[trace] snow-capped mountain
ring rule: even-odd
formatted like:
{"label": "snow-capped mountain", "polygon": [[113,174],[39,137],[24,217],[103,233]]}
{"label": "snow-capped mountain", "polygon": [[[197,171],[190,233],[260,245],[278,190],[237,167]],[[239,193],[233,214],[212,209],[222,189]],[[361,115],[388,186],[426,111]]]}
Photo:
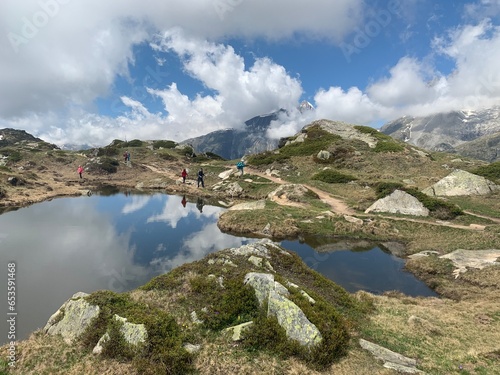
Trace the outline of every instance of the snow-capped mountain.
{"label": "snow-capped mountain", "polygon": [[[488,139],[500,132],[500,106],[483,110],[473,111],[455,111],[423,117],[412,117],[406,116],[385,124],[380,131],[395,138],[425,149],[437,151],[456,152],[465,156],[477,158],[482,155],[481,159],[492,162],[498,159],[499,152],[490,152]],[[473,156],[465,145],[473,140],[477,148]],[[489,152],[481,152],[477,147]]]}

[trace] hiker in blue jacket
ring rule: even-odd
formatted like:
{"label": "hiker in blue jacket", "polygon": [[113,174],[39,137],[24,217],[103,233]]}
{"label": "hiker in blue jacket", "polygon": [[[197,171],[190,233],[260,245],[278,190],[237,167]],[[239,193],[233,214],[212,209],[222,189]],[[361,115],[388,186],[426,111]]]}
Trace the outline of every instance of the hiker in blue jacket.
{"label": "hiker in blue jacket", "polygon": [[204,177],[205,175],[202,168],[200,168],[199,172],[198,170],[197,181],[197,186],[199,187],[201,182],[201,184],[204,189]]}
{"label": "hiker in blue jacket", "polygon": [[241,172],[240,175],[241,176],[243,175],[244,171],[245,164],[243,160],[239,161],[236,165],[237,169]]}

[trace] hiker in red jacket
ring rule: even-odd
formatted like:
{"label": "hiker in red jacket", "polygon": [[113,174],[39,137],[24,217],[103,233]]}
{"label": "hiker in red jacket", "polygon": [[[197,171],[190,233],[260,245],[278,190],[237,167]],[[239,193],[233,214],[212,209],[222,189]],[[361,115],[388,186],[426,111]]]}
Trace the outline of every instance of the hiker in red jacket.
{"label": "hiker in red jacket", "polygon": [[84,170],[82,166],[80,164],[77,170],[78,175],[79,173],[80,179],[84,178],[82,176],[82,174]]}
{"label": "hiker in red jacket", "polygon": [[186,178],[188,174],[186,170],[187,169],[183,169],[181,175],[183,179],[183,183],[185,183],[186,179]]}

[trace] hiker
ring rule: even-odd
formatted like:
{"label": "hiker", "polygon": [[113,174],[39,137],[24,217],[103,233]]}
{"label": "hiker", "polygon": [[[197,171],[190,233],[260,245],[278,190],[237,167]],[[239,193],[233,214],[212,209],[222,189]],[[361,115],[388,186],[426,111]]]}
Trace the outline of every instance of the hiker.
{"label": "hiker", "polygon": [[183,179],[183,183],[185,183],[186,179],[186,178],[188,174],[186,170],[187,169],[183,169],[181,173],[182,179]]}
{"label": "hiker", "polygon": [[186,196],[184,195],[181,201],[182,206],[185,207],[186,207],[187,199],[186,201]]}
{"label": "hiker", "polygon": [[202,212],[202,208],[203,210],[204,203],[203,199],[199,197],[197,200],[196,206],[199,210],[201,214]]}
{"label": "hiker", "polygon": [[245,166],[245,164],[243,160],[239,161],[236,165],[237,168],[240,173],[241,171],[240,176],[242,176],[244,172],[243,171],[243,170]]}
{"label": "hiker", "polygon": [[124,159],[125,164],[126,163],[128,158],[128,151],[125,151],[123,155]]}
{"label": "hiker", "polygon": [[203,171],[203,168],[200,168],[199,172],[198,170],[197,184],[198,188],[200,185],[200,181],[202,186],[204,189],[204,177],[205,175]]}
{"label": "hiker", "polygon": [[80,165],[79,164],[77,171],[78,175],[79,173],[80,179],[84,178],[82,176],[82,174],[84,170],[82,166]]}
{"label": "hiker", "polygon": [[127,153],[127,162],[130,162],[130,152],[129,151],[125,152]]}

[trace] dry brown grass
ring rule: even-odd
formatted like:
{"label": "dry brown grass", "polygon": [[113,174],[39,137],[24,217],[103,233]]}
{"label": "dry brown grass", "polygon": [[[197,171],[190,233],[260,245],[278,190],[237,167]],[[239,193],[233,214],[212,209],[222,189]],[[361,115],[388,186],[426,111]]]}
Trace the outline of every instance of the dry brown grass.
{"label": "dry brown grass", "polygon": [[383,296],[375,297],[376,311],[364,329],[364,334],[366,338],[409,357],[416,358],[420,368],[430,374],[448,374],[461,373],[459,366],[466,370],[471,374],[500,374],[500,368],[498,359],[491,359],[491,353],[500,351],[500,297],[497,292],[497,297],[478,300],[456,302],[446,299],[426,298],[394,297]]}

